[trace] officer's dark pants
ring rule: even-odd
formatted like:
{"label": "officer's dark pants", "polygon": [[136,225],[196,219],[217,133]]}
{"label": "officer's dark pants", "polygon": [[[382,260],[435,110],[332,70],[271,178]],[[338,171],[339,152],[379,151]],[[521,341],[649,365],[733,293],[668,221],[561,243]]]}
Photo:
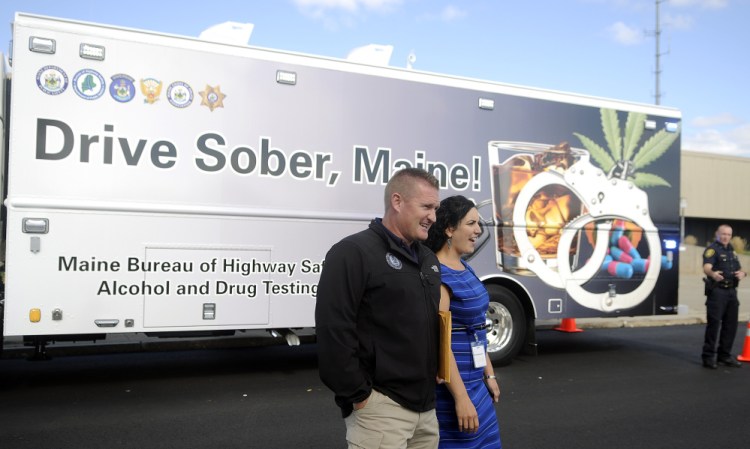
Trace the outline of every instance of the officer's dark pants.
{"label": "officer's dark pants", "polygon": [[712,290],[706,301],[707,315],[707,323],[702,354],[703,360],[716,360],[718,354],[718,359],[725,359],[730,357],[732,348],[736,333],[738,324],[738,316],[739,304],[736,289],[722,289],[717,287]]}

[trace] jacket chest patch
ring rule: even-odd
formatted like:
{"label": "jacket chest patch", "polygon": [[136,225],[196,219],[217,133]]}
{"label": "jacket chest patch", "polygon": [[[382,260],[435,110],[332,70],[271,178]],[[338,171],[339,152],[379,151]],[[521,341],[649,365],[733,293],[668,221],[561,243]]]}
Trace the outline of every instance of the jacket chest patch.
{"label": "jacket chest patch", "polygon": [[394,255],[389,252],[387,252],[385,258],[386,256],[386,261],[390,267],[394,268],[393,269],[399,270],[403,267],[401,260],[399,259]]}

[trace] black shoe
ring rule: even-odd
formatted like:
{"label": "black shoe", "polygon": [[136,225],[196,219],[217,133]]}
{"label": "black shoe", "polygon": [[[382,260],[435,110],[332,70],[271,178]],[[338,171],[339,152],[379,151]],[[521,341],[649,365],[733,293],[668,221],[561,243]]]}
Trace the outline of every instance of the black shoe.
{"label": "black shoe", "polygon": [[703,367],[711,369],[717,369],[718,367],[716,362],[712,360],[703,360]]}
{"label": "black shoe", "polygon": [[719,364],[727,366],[736,368],[740,368],[742,367],[742,363],[733,358],[726,358],[722,359],[719,359],[718,362]]}

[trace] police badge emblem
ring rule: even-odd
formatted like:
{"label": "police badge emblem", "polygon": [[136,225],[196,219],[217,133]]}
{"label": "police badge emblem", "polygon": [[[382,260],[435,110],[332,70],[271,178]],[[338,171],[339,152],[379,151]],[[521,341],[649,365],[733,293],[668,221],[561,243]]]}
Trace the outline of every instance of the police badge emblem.
{"label": "police badge emblem", "polygon": [[162,86],[162,82],[153,78],[147,78],[140,81],[141,91],[144,96],[144,103],[152,104],[159,100],[159,97],[161,93]]}
{"label": "police badge emblem", "polygon": [[213,87],[207,84],[204,91],[200,91],[199,93],[202,99],[201,105],[206,106],[213,112],[213,110],[219,107],[224,108],[223,99],[227,96],[222,93],[219,86]]}
{"label": "police badge emblem", "polygon": [[121,103],[125,103],[130,101],[134,98],[135,92],[134,79],[128,75],[122,74],[116,74],[111,77],[112,82],[110,83],[109,92],[113,99]]}

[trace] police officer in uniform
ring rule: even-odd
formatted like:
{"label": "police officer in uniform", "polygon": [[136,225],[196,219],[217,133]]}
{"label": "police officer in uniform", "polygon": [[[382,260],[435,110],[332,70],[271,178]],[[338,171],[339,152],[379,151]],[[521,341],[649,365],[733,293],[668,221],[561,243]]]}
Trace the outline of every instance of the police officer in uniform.
{"label": "police officer in uniform", "polygon": [[703,253],[703,269],[705,274],[706,290],[707,323],[702,354],[703,366],[712,369],[716,369],[718,364],[739,368],[743,365],[730,355],[737,329],[738,321],[739,303],[737,295],[737,287],[740,280],[745,278],[747,274],[741,270],[740,262],[730,242],[732,235],[732,228],[724,223],[716,230],[716,240]]}

